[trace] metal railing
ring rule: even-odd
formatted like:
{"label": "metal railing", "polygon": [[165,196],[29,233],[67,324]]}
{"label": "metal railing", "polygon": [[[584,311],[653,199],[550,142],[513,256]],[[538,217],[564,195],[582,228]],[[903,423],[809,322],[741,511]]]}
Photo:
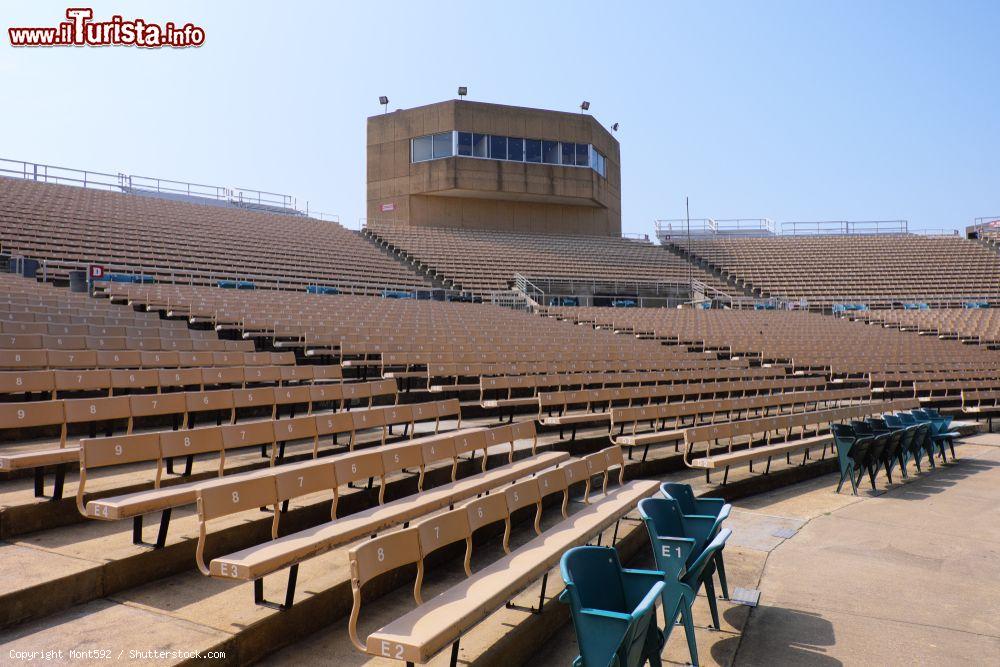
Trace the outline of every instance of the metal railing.
{"label": "metal railing", "polygon": [[[146,176],[84,170],[27,161],[0,158],[0,176],[50,183],[113,191],[121,193],[179,199],[204,200],[205,202],[293,215],[305,215],[314,218],[317,214],[297,209],[297,199],[290,195],[242,187],[229,187]],[[320,213],[321,219],[339,222],[339,216]]]}
{"label": "metal railing", "polygon": [[716,224],[714,220],[709,218],[703,219],[659,219],[654,221],[654,230],[657,238],[669,238],[673,236],[683,236],[689,234],[704,235],[715,234],[716,230]]}
{"label": "metal railing", "polygon": [[908,220],[888,220],[886,221],[790,221],[781,223],[781,235],[842,235],[865,234],[908,234]]}
{"label": "metal railing", "polygon": [[529,302],[533,307],[537,307],[541,304],[545,303],[545,293],[530,280],[520,273],[515,273],[514,280],[514,288],[522,294]]}
{"label": "metal railing", "polygon": [[108,190],[120,191],[125,182],[126,176],[120,173],[114,174],[69,168],[39,163],[0,158],[0,175],[48,183],[63,184]]}
{"label": "metal railing", "polygon": [[222,186],[218,186],[136,175],[129,175],[121,174],[122,180],[122,190],[126,192],[140,192],[177,195],[188,197],[202,198],[220,201],[227,201],[229,197],[228,189]]}
{"label": "metal railing", "polygon": [[721,219],[706,218],[702,219],[662,219],[654,221],[654,228],[657,238],[667,238],[672,239],[689,235],[696,236],[716,236],[721,235],[744,236],[755,236],[772,235],[776,233],[776,227],[774,221],[768,218],[749,218]]}

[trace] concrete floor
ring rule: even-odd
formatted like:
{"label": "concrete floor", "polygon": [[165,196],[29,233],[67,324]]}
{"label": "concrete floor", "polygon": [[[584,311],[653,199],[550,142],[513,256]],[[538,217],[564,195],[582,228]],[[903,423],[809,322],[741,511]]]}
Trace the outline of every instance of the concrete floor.
{"label": "concrete floor", "polygon": [[[1000,665],[1000,434],[982,434],[963,440],[957,463],[926,472],[886,490],[884,480],[875,493],[868,490],[857,497],[832,493],[837,479],[830,475],[737,502],[728,526],[735,531],[725,551],[730,588],[738,586],[761,590],[760,606],[752,609],[720,600],[721,631],[710,630],[707,602],[698,600],[695,610],[700,659],[704,665]],[[570,664],[577,651],[572,627],[565,626],[537,656],[532,665]],[[662,654],[667,662],[685,663],[689,660],[682,628],[675,628]],[[781,527],[796,531],[790,539],[774,536]]]}

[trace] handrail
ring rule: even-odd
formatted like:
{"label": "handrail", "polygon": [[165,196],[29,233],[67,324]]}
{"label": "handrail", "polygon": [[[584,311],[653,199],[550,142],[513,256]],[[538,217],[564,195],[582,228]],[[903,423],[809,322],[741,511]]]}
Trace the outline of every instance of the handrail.
{"label": "handrail", "polygon": [[113,190],[121,190],[125,175],[120,173],[114,174],[109,173],[77,169],[11,159],[0,157],[0,174],[8,174],[13,178],[19,178],[44,182],[78,184],[82,187],[89,187]]}
{"label": "handrail", "polygon": [[908,234],[908,220],[899,220],[865,221],[789,221],[781,223],[781,235],[836,235],[859,234]]}
{"label": "handrail", "polygon": [[[0,176],[113,191],[126,194],[163,196],[167,198],[185,198],[209,200],[227,205],[252,209],[257,208],[270,212],[294,215],[309,215],[307,211],[298,210],[295,196],[243,187],[229,187],[148,176],[92,171],[0,157]],[[339,215],[335,219],[339,224]]]}

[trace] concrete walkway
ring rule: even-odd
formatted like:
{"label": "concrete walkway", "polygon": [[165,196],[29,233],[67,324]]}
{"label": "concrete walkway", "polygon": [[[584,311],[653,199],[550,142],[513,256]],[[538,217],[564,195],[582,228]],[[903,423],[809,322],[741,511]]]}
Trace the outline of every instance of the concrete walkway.
{"label": "concrete walkway", "polygon": [[[735,530],[725,554],[730,585],[760,589],[760,605],[754,609],[720,601],[721,631],[709,630],[708,604],[702,599],[694,606],[702,665],[971,665],[1000,664],[1000,434],[982,434],[965,439],[958,449],[959,462],[925,472],[887,490],[882,476],[877,492],[863,492],[859,497],[834,493],[837,476],[826,476],[737,502],[728,526]],[[572,627],[563,628],[537,657],[535,665],[569,664],[577,650]],[[663,654],[668,662],[684,663],[689,660],[682,628],[676,627]]]}

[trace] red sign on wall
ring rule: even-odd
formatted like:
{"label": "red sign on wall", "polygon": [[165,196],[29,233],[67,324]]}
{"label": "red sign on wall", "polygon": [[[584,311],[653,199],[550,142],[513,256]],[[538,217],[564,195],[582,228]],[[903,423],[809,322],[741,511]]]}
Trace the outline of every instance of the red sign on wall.
{"label": "red sign on wall", "polygon": [[105,273],[105,268],[100,265],[90,265],[89,270],[89,276],[91,280],[99,280],[103,278]]}
{"label": "red sign on wall", "polygon": [[396,207],[395,203],[390,203],[386,204],[382,204],[381,207],[381,212],[390,212],[394,211]]}

